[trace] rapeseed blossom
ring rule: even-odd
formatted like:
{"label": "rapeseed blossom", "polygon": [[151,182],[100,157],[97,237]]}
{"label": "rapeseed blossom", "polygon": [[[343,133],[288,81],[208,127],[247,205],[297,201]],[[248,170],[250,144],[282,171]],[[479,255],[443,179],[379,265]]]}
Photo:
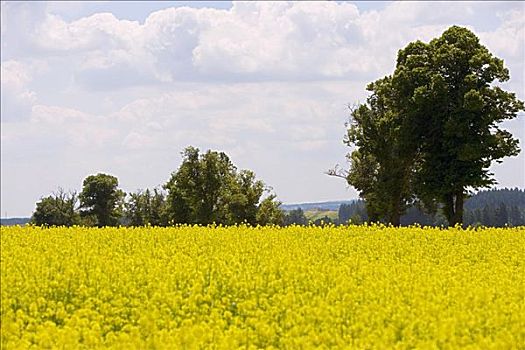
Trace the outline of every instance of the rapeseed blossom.
{"label": "rapeseed blossom", "polygon": [[214,227],[180,226],[173,228],[74,228],[3,227],[1,231],[1,321],[3,349],[55,348],[72,349],[237,349],[307,349],[314,348],[385,349],[389,348],[452,349],[462,348],[519,349],[525,345],[525,228],[465,230],[461,229],[395,228],[380,226],[318,227]]}

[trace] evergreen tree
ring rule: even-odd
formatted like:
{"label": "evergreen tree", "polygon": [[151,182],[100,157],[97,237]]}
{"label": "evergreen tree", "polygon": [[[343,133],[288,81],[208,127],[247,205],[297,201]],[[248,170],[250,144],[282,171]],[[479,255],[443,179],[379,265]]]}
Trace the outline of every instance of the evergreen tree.
{"label": "evergreen tree", "polygon": [[512,205],[511,208],[509,215],[509,220],[511,225],[514,226],[520,226],[524,224],[523,219],[522,221],[522,216],[519,209],[517,205]]}
{"label": "evergreen tree", "polygon": [[483,226],[492,226],[494,225],[493,212],[488,205],[485,205],[482,211],[482,218],[481,222]]}
{"label": "evergreen tree", "polygon": [[347,223],[350,219],[352,215],[352,211],[355,207],[355,206],[354,202],[350,204],[341,204],[338,210],[338,222],[341,224]]}
{"label": "evergreen tree", "polygon": [[506,205],[505,205],[502,201],[497,209],[496,209],[494,217],[494,223],[493,223],[495,227],[504,227],[508,222],[508,213]]}
{"label": "evergreen tree", "polygon": [[284,225],[287,226],[295,224],[296,225],[307,225],[308,221],[301,207],[296,209],[292,210],[285,214],[284,219]]}

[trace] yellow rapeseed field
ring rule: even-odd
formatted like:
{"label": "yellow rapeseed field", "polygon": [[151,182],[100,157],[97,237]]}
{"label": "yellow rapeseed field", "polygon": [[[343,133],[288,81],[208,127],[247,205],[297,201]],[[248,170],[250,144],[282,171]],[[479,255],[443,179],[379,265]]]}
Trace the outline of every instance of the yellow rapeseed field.
{"label": "yellow rapeseed field", "polygon": [[387,228],[378,226],[261,228],[237,227],[183,227],[170,228],[57,228],[17,227],[1,229],[1,349],[47,348],[68,349],[114,348],[119,349],[246,349],[267,348],[300,349],[323,348],[374,349],[525,349],[525,228],[468,230],[456,229]]}

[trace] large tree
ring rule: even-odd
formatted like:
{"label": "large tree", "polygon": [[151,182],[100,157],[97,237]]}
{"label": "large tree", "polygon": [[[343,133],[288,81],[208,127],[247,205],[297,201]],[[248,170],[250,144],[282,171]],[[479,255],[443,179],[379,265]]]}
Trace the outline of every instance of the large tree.
{"label": "large tree", "polygon": [[[501,129],[499,125],[502,121],[515,118],[525,105],[513,93],[505,91],[495,83],[509,80],[509,73],[501,59],[494,57],[472,32],[464,28],[453,26],[428,44],[416,40],[398,52],[396,68],[393,74],[369,85],[368,89],[372,94],[365,104],[358,106],[352,113],[352,120],[345,143],[357,148],[348,156],[351,164],[349,172],[344,174],[350,184],[357,188],[367,203],[367,209],[371,220],[383,219],[394,224],[399,224],[399,217],[415,198],[421,201],[427,209],[434,210],[441,207],[450,226],[462,222],[464,200],[470,190],[490,186],[497,183],[488,169],[493,161],[500,162],[503,157],[518,155],[518,142],[508,131]],[[335,170],[331,174],[340,175]]]}
{"label": "large tree", "polygon": [[125,204],[125,216],[126,224],[133,226],[142,226],[146,225],[159,226],[166,226],[168,222],[166,212],[166,201],[165,194],[159,189],[155,188],[152,192],[148,188],[144,191],[139,191],[129,194],[129,198]]}
{"label": "large tree", "polygon": [[277,225],[282,226],[284,223],[284,212],[280,208],[281,202],[277,201],[275,195],[272,194],[260,202],[257,213],[257,223],[262,226],[271,225]]}
{"label": "large tree", "polygon": [[501,59],[494,57],[472,32],[465,28],[454,26],[448,29],[439,37],[426,44],[419,42],[412,43],[399,53],[392,84],[397,93],[395,109],[410,121],[413,138],[418,144],[418,161],[415,165],[414,179],[416,194],[429,207],[441,205],[450,226],[462,222],[464,200],[469,190],[490,186],[497,183],[488,169],[493,161],[500,162],[503,157],[518,155],[518,141],[508,131],[501,129],[499,125],[502,121],[515,118],[524,105],[513,93],[505,91],[494,83],[508,81],[509,72]]}
{"label": "large tree", "polygon": [[417,150],[411,141],[410,131],[407,127],[404,114],[399,113],[394,107],[395,92],[392,87],[391,77],[386,77],[368,85],[367,90],[371,92],[366,103],[358,106],[352,110],[347,136],[344,142],[349,146],[357,146],[349,156],[350,168],[348,172],[342,174],[333,169],[329,174],[345,177],[349,184],[355,187],[366,202],[368,216],[371,221],[386,221],[396,226],[400,225],[400,218],[412,200],[409,177]]}
{"label": "large tree", "polygon": [[205,154],[200,154],[199,148],[189,147],[183,151],[183,161],[178,171],[174,172],[164,187],[168,192],[167,199],[167,207],[169,219],[176,223],[204,224],[219,223],[228,225],[245,222],[253,225],[257,224],[257,214],[260,208],[259,203],[265,189],[264,183],[256,178],[254,172],[247,170],[238,171],[225,153],[208,150]]}
{"label": "large tree", "polygon": [[76,211],[78,202],[78,197],[75,192],[66,193],[63,189],[59,188],[58,191],[47,197],[41,199],[36,205],[36,209],[32,216],[32,223],[39,225],[64,226],[72,226],[80,223],[80,218],[78,212]]}
{"label": "large tree", "polygon": [[125,196],[124,192],[118,188],[118,179],[110,175],[99,173],[100,174],[88,176],[83,182],[83,189],[79,197],[80,201],[81,215],[85,217],[92,218],[97,226],[101,227],[108,226],[114,226],[118,224],[122,214],[123,200]]}

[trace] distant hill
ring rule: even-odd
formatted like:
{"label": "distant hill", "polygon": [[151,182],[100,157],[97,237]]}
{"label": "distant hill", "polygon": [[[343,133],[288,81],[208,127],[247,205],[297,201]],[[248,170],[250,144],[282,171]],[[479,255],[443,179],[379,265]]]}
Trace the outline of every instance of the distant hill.
{"label": "distant hill", "polygon": [[3,226],[26,225],[25,224],[29,223],[30,219],[31,218],[0,218],[0,225]]}
{"label": "distant hill", "polygon": [[287,204],[282,204],[281,209],[288,211],[294,210],[300,208],[304,211],[315,210],[328,210],[333,211],[333,210],[337,211],[341,204],[350,204],[356,200],[349,200],[347,201],[338,201],[316,202],[307,203]]}
{"label": "distant hill", "polygon": [[[465,201],[463,221],[464,225],[481,225],[493,227],[502,227],[506,225],[519,226],[525,226],[525,190],[517,188],[511,189],[504,188],[498,189],[482,190],[473,195]],[[417,223],[426,226],[435,226],[446,225],[446,220],[441,211],[434,215],[430,215],[421,210],[417,207],[410,207],[401,218],[401,225],[405,226]],[[366,209],[364,201],[355,201],[350,205],[345,205],[339,212],[339,218],[343,223],[352,218],[356,218],[361,222],[367,221]]]}
{"label": "distant hill", "polygon": [[304,211],[304,214],[308,220],[313,222],[314,221],[327,217],[334,221],[338,219],[338,211],[336,210],[320,209],[312,209]]}
{"label": "distant hill", "polygon": [[480,191],[465,201],[465,209],[473,210],[478,209],[482,209],[486,206],[492,207],[496,207],[503,203],[508,206],[515,206],[522,209],[525,209],[525,190],[517,188],[510,189],[506,188],[501,189],[493,189]]}

